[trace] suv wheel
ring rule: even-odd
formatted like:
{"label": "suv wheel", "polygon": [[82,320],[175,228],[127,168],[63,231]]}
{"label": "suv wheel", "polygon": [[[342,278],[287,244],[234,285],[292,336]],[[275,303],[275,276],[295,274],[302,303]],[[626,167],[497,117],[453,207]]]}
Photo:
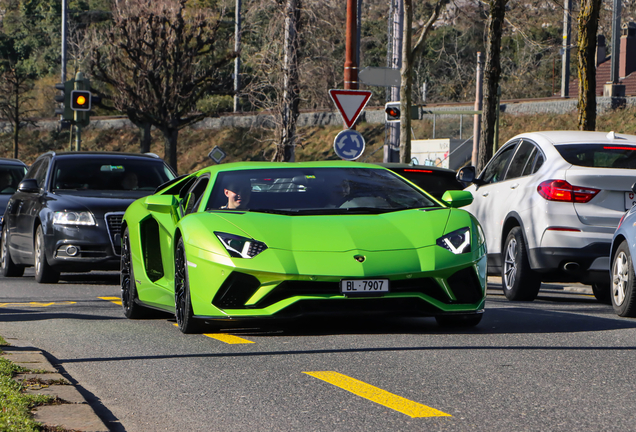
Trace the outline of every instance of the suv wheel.
{"label": "suv wheel", "polygon": [[624,317],[636,317],[636,293],[635,287],[636,277],[631,256],[627,242],[623,241],[619,246],[617,250],[612,263],[611,272],[612,279],[611,286],[611,299],[613,307],[617,315]]}
{"label": "suv wheel", "polygon": [[536,273],[530,267],[527,255],[527,250],[524,237],[520,227],[514,227],[509,233],[505,241],[503,251],[502,280],[502,284],[505,296],[510,300],[515,301],[532,301],[537,297],[541,283],[540,279]]}
{"label": "suv wheel", "polygon": [[23,275],[24,271],[24,266],[16,265],[13,261],[10,255],[8,247],[8,240],[7,235],[8,230],[5,224],[2,231],[2,237],[1,241],[2,243],[0,251],[1,255],[0,262],[3,276],[8,277],[18,277]]}

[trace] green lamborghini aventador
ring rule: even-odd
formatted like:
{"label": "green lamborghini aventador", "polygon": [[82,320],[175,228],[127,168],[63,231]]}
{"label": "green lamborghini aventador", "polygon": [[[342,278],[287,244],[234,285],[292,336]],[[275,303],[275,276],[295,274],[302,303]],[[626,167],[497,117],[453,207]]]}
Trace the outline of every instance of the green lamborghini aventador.
{"label": "green lamborghini aventador", "polygon": [[203,321],[214,327],[215,320],[233,320],[262,317],[285,317],[316,313],[321,314],[392,314],[398,316],[432,316],[442,325],[474,326],[480,322],[484,309],[486,285],[486,247],[480,224],[468,212],[456,208],[472,203],[472,194],[462,191],[448,191],[440,202],[405,179],[382,167],[355,162],[327,161],[295,163],[247,162],[216,165],[173,180],[159,187],[155,194],[135,201],[127,210],[122,223],[121,284],[123,310],[128,318],[140,318],[153,308],[174,313],[180,330],[185,333],[196,332]]}

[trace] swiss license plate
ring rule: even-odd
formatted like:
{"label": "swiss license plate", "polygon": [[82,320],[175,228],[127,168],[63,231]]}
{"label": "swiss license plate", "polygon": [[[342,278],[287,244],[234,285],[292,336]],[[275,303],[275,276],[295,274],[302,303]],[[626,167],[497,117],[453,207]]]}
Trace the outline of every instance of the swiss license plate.
{"label": "swiss license plate", "polygon": [[381,293],[385,293],[389,292],[389,279],[363,279],[361,280],[341,280],[340,286],[342,294],[360,294]]}
{"label": "swiss license plate", "polygon": [[631,209],[634,204],[636,204],[636,195],[634,192],[630,191],[631,192],[625,192],[625,209],[627,210]]}

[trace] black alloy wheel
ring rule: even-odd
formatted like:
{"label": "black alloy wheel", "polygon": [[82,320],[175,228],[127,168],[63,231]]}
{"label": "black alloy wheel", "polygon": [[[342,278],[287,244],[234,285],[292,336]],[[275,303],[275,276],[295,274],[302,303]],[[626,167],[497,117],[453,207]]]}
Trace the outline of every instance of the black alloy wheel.
{"label": "black alloy wheel", "polygon": [[536,273],[530,267],[527,254],[527,250],[524,237],[520,227],[514,227],[509,233],[506,239],[502,253],[503,257],[502,274],[502,284],[504,293],[507,298],[512,301],[532,301],[537,297],[541,283],[540,279]]}
{"label": "black alloy wheel", "polygon": [[122,239],[121,252],[121,264],[120,275],[121,297],[124,314],[128,319],[139,319],[149,316],[149,310],[136,302],[138,297],[134,275],[130,245],[129,230],[125,228]]}
{"label": "black alloy wheel", "polygon": [[42,225],[37,226],[34,250],[35,260],[34,264],[35,268],[35,280],[39,283],[57,283],[61,274],[50,266],[47,260],[45,250],[45,243]]}
{"label": "black alloy wheel", "polygon": [[8,277],[19,277],[23,275],[25,267],[20,265],[16,265],[11,258],[10,253],[8,247],[8,229],[5,224],[2,230],[2,236],[1,241],[2,245],[0,251],[1,256],[0,259],[0,263],[2,271],[3,276]]}
{"label": "black alloy wheel", "polygon": [[180,237],[177,247],[175,257],[175,274],[174,278],[175,290],[175,317],[178,325],[181,332],[185,334],[196,333],[199,329],[199,324],[193,316],[193,311],[191,303],[187,264],[184,241]]}
{"label": "black alloy wheel", "polygon": [[612,278],[611,287],[611,299],[613,308],[617,315],[624,317],[636,317],[636,276],[629,248],[627,241],[623,241],[619,246],[614,256],[611,273]]}

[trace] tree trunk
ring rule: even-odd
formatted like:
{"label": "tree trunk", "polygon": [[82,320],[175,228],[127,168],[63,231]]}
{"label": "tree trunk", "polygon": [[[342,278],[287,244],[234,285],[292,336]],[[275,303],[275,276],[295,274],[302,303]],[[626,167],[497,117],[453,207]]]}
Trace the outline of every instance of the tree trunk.
{"label": "tree trunk", "polygon": [[486,50],[486,62],[484,68],[484,75],[482,121],[481,133],[479,143],[479,153],[477,169],[478,172],[482,170],[493,155],[494,145],[495,128],[496,124],[498,107],[498,97],[497,93],[501,73],[500,54],[500,50],[502,35],[502,31],[505,15],[505,7],[508,0],[490,0],[490,14],[488,22],[488,36]]}
{"label": "tree trunk", "polygon": [[140,153],[146,153],[150,152],[151,144],[151,129],[152,125],[149,123],[144,123],[138,126],[140,134]]}
{"label": "tree trunk", "polygon": [[409,163],[411,160],[411,114],[412,96],[413,74],[412,32],[413,16],[413,0],[404,0],[404,19],[403,30],[402,53],[401,79],[400,98],[400,152],[399,159],[401,163]]}
{"label": "tree trunk", "polygon": [[298,114],[299,98],[299,80],[297,59],[299,46],[298,27],[300,13],[299,0],[287,0],[285,11],[284,69],[284,75],[283,102],[281,117],[281,138],[276,150],[274,157],[275,161],[293,162],[295,159],[295,154],[294,150],[296,137],[296,130]]}
{"label": "tree trunk", "polygon": [[598,23],[601,4],[601,0],[582,0],[578,21],[578,72],[579,86],[578,109],[578,125],[580,130],[587,131],[594,131],[596,128],[596,62],[595,58]]}
{"label": "tree trunk", "polygon": [[179,130],[176,128],[161,128],[164,138],[164,159],[173,169],[178,174],[177,163],[177,146]]}
{"label": "tree trunk", "polygon": [[14,158],[18,160],[18,145],[19,139],[20,117],[20,109],[19,111],[20,106],[19,101],[20,103],[20,98],[19,85],[16,85],[15,92],[14,115],[13,140],[14,138]]}

